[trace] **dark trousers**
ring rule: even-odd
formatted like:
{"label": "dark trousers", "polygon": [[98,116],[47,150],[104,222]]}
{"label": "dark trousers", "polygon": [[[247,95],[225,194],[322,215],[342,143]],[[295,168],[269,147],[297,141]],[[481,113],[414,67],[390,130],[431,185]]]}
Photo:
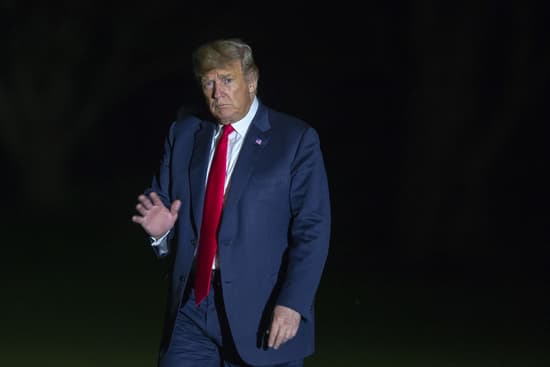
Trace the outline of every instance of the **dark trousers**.
{"label": "dark trousers", "polygon": [[[159,363],[159,367],[255,367],[247,364],[239,357],[230,334],[225,315],[221,294],[221,288],[218,276],[214,272],[209,294],[198,307],[195,303],[195,296],[191,287],[185,291],[183,302],[177,316],[171,341],[167,351]],[[261,367],[303,367],[303,359],[287,363],[265,366]]]}

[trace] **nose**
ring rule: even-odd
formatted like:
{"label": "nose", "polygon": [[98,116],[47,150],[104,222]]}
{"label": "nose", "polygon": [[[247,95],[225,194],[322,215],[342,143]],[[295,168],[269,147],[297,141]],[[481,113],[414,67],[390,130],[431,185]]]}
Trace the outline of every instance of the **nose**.
{"label": "nose", "polygon": [[214,99],[217,99],[224,94],[223,88],[221,84],[220,83],[216,83],[214,86],[213,90],[213,94],[212,95]]}

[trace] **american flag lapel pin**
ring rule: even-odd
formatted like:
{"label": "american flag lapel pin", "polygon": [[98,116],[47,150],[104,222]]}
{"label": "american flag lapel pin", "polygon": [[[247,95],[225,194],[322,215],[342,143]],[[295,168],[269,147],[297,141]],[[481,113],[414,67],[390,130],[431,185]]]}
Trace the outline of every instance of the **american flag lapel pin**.
{"label": "american flag lapel pin", "polygon": [[257,137],[255,140],[255,144],[259,146],[261,145],[263,141],[262,140],[260,137]]}

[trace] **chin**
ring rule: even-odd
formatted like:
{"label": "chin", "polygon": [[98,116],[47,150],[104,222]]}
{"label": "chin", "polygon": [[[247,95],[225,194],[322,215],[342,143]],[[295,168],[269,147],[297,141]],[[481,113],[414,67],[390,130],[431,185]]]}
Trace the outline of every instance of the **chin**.
{"label": "chin", "polygon": [[219,121],[224,122],[229,122],[234,120],[233,117],[233,115],[219,115],[218,113],[217,117]]}
{"label": "chin", "polygon": [[224,113],[219,109],[217,109],[213,114],[216,119],[220,121],[230,121],[233,115],[232,114]]}

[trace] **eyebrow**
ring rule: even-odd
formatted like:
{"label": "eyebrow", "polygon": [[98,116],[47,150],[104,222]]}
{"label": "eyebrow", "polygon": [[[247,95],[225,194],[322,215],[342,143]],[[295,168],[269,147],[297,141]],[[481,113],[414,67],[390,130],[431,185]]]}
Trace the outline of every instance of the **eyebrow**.
{"label": "eyebrow", "polygon": [[[231,73],[228,73],[224,74],[217,74],[215,78],[214,79],[218,78],[221,79],[228,78],[233,78],[233,74]],[[207,81],[212,80],[212,79],[205,77],[201,78],[201,80],[203,83]]]}

